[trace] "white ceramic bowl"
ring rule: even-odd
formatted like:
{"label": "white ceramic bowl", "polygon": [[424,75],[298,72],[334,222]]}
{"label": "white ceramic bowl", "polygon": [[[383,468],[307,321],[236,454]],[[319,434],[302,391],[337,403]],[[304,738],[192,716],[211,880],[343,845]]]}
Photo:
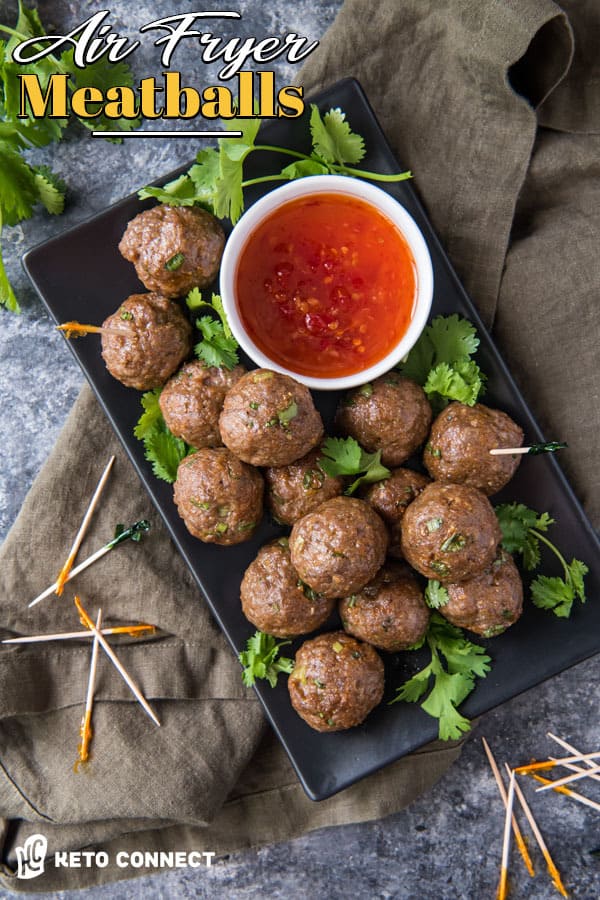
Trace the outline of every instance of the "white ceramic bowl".
{"label": "white ceramic bowl", "polygon": [[[433,297],[433,273],[430,255],[422,233],[411,216],[397,200],[375,185],[352,177],[335,175],[319,175],[301,178],[273,190],[254,203],[238,221],[226,243],[220,270],[220,292],[231,329],[240,346],[258,366],[285,373],[312,389],[327,390],[347,389],[368,382],[387,372],[404,358],[416,342],[427,322]],[[297,373],[274,362],[253,341],[246,331],[240,316],[236,296],[237,268],[241,254],[250,236],[260,223],[282,205],[295,199],[321,193],[338,193],[357,198],[373,206],[400,231],[411,251],[416,268],[416,288],[411,321],[405,334],[386,356],[375,364],[359,372],[339,377],[320,378]]]}

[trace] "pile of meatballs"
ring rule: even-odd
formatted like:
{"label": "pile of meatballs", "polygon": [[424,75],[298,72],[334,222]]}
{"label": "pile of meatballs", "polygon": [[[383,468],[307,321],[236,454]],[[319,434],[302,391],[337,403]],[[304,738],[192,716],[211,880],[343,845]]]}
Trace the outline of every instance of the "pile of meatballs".
{"label": "pile of meatballs", "polygon": [[[425,578],[444,584],[449,601],[438,609],[450,622],[487,638],[501,633],[521,616],[523,598],[522,582],[512,558],[500,547],[501,533],[489,496],[503,488],[514,474],[521,457],[489,454],[491,448],[520,446],[524,434],[503,411],[451,402],[435,420],[423,388],[394,371],[345,395],[335,417],[335,432],[355,438],[367,452],[381,451],[382,462],[392,470],[389,478],[363,488],[361,497],[344,496],[345,479],[328,476],[319,463],[324,426],[308,389],[288,376],[265,368],[246,371],[241,364],[230,371],[190,360],[193,330],[176,300],[195,286],[205,287],[216,278],[225,239],[219,222],[200,208],[157,206],[138,215],[128,226],[119,246],[150,293],[131,295],[103,325],[102,354],[110,373],[124,384],[142,391],[162,387],[159,402],[168,429],[196,449],[179,464],[173,499],[189,532],[204,542],[230,546],[249,539],[260,523],[265,502],[275,519],[292,532],[263,546],[244,574],[240,590],[243,613],[256,628],[281,639],[310,634],[326,625],[337,606],[342,627],[306,640],[298,650],[288,684],[292,706],[313,729],[328,733],[359,725],[384,696],[384,666],[379,652],[392,653],[417,646],[426,634],[431,613],[424,599]],[[421,450],[426,475],[403,464]]]}

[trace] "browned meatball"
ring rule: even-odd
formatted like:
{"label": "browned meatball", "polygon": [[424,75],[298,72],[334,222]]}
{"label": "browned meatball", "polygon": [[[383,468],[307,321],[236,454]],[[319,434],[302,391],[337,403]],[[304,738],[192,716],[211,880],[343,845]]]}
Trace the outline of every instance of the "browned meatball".
{"label": "browned meatball", "polygon": [[241,599],[244,616],[261,631],[279,637],[295,636],[312,632],[325,623],[334,608],[335,601],[318,595],[302,582],[291,563],[288,539],[280,538],[263,547],[245,572],[241,586]]}
{"label": "browned meatball", "polygon": [[288,680],[288,687],[293,707],[309,726],[320,732],[333,732],[359,725],[382,699],[384,688],[384,669],[382,661],[373,647],[358,641],[342,631],[320,635],[304,643],[296,653],[294,669]]}
{"label": "browned meatball", "polygon": [[281,523],[290,525],[319,506],[324,502],[342,493],[343,481],[340,477],[330,477],[323,471],[318,463],[320,451],[315,449],[299,460],[286,466],[266,468],[265,475],[267,490],[267,503],[276,519]]}
{"label": "browned meatball", "polygon": [[302,457],[319,443],[323,434],[323,425],[308,389],[287,375],[264,369],[258,369],[248,373],[238,381],[226,396],[219,423],[223,443],[242,460],[255,466],[280,466],[287,465]]}
{"label": "browned meatball", "polygon": [[348,633],[381,649],[391,652],[408,649],[422,640],[427,630],[430,613],[417,580],[406,566],[393,562],[385,564],[372,581],[361,590],[339,602],[339,611],[343,626]]}
{"label": "browned meatball", "polygon": [[126,386],[142,390],[148,390],[162,386],[190,352],[192,344],[192,330],[189,322],[178,305],[165,297],[154,293],[130,295],[122,304],[119,309],[104,321],[101,341],[103,358],[110,374]]}
{"label": "browned meatball", "polygon": [[505,551],[501,549],[490,567],[480,574],[460,583],[450,583],[445,585],[449,598],[447,604],[439,607],[439,612],[454,625],[461,627],[487,638],[500,634],[517,621],[521,615],[523,604],[523,586],[519,572],[511,556]]}
{"label": "browned meatball", "polygon": [[495,448],[506,448],[522,446],[523,431],[509,416],[500,411],[478,404],[471,407],[454,401],[448,405],[435,420],[423,456],[424,463],[433,478],[441,481],[467,484],[491,495],[502,489],[514,475],[521,459],[520,455],[490,455],[489,450]]}
{"label": "browned meatball", "polygon": [[388,466],[398,466],[414,453],[427,437],[432,417],[431,406],[422,388],[411,380],[392,371],[374,381],[350,392],[339,406],[336,416],[336,424],[343,433],[352,436],[370,453],[381,449],[383,463]]}
{"label": "browned meatball", "polygon": [[290,538],[291,560],[301,578],[315,591],[331,598],[340,598],[358,591],[372,579],[384,562],[388,539],[384,523],[366,503],[354,498],[338,497],[326,502],[294,524]]}
{"label": "browned meatball", "polygon": [[405,468],[393,469],[390,477],[369,487],[362,498],[382,517],[388,526],[390,536],[389,555],[398,558],[402,558],[401,542],[401,522],[407,507],[422,491],[430,482],[429,478],[415,471]]}
{"label": "browned meatball", "polygon": [[501,537],[501,533],[497,518],[487,497],[477,489],[466,486],[434,482],[425,488],[418,498],[410,504],[405,513],[402,523],[402,551],[409,564],[426,577],[446,582],[465,580],[483,571],[494,560]]}
{"label": "browned meatball", "polygon": [[244,367],[240,365],[230,371],[225,368],[208,367],[198,359],[186,364],[168,381],[160,395],[159,403],[166,425],[175,436],[181,438],[195,448],[222,446],[218,423],[219,417],[227,391],[246,373]]}
{"label": "browned meatball", "polygon": [[225,448],[204,448],[186,457],[179,465],[174,490],[174,500],[187,528],[192,535],[205,542],[226,545],[237,544],[250,538],[258,525],[262,515],[263,479],[258,471],[242,462]]}
{"label": "browned meatball", "polygon": [[130,222],[119,244],[121,255],[134,264],[139,280],[150,290],[157,291],[168,297],[180,297],[195,287],[203,288],[212,283],[217,276],[225,242],[224,232],[218,221],[209,213],[197,207],[173,207],[166,205],[158,205],[139,214]]}

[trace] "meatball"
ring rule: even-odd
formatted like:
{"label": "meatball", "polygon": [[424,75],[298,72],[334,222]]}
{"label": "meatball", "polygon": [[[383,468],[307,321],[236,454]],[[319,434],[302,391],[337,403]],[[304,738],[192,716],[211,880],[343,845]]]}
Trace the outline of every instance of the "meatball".
{"label": "meatball", "polygon": [[316,592],[331,598],[340,598],[358,591],[372,579],[384,562],[388,540],[385,525],[376,513],[364,502],[355,498],[337,497],[326,502],[294,524],[290,538],[290,546],[292,563],[303,580]]}
{"label": "meatball", "polygon": [[519,572],[511,556],[505,551],[501,549],[490,567],[482,573],[462,582],[446,584],[448,595],[448,602],[439,608],[439,612],[454,625],[467,629],[486,638],[490,638],[503,632],[521,617],[523,602],[523,586]]}
{"label": "meatball", "polygon": [[383,463],[388,466],[398,466],[414,453],[427,438],[432,418],[431,406],[422,388],[411,380],[391,371],[385,375],[349,393],[337,409],[336,424],[343,433],[352,436],[370,453],[381,449]]}
{"label": "meatball", "polygon": [[315,730],[323,732],[333,732],[359,725],[382,699],[384,688],[384,669],[382,661],[373,647],[358,641],[342,631],[320,635],[304,643],[296,653],[294,669],[287,682],[292,706],[305,722]]}
{"label": "meatball", "polygon": [[263,547],[245,572],[241,586],[241,599],[243,612],[250,622],[263,632],[279,637],[288,637],[309,633],[323,625],[333,611],[335,601],[321,596],[304,584],[292,566],[287,538],[280,538]]}
{"label": "meatball", "polygon": [[198,359],[186,364],[168,381],[160,395],[159,403],[166,425],[172,433],[197,449],[222,445],[218,424],[218,420],[226,393],[245,373],[244,366],[237,366],[231,371],[225,368],[208,367]]}
{"label": "meatball", "polygon": [[409,649],[424,638],[429,623],[430,613],[417,580],[406,566],[393,562],[385,564],[372,581],[360,591],[339,601],[339,610],[343,625],[346,632],[379,648],[391,652]]}
{"label": "meatball", "polygon": [[104,321],[102,337],[102,355],[110,374],[126,386],[142,390],[148,390],[162,386],[190,353],[192,344],[192,330],[189,322],[178,305],[165,297],[155,293],[130,295],[122,304],[119,309]]}
{"label": "meatball", "polygon": [[223,443],[242,460],[255,466],[280,466],[287,465],[301,458],[319,443],[323,434],[323,425],[308,389],[287,375],[264,369],[257,369],[244,375],[227,394],[219,422],[219,426]]}
{"label": "meatball", "polygon": [[118,247],[123,257],[134,264],[138,277],[148,290],[157,291],[167,297],[180,297],[195,287],[204,288],[214,281],[218,272],[225,242],[223,229],[215,217],[199,207],[173,207],[166,205],[158,205],[139,214],[129,223]]}
{"label": "meatball", "polygon": [[407,509],[402,522],[402,551],[409,564],[426,577],[446,582],[461,581],[481,572],[491,564],[502,536],[496,515],[487,497],[477,489],[463,485],[446,484],[435,482],[426,487]]}
{"label": "meatball", "polygon": [[343,485],[342,478],[328,476],[321,468],[318,462],[320,451],[314,450],[299,460],[286,466],[268,468],[265,472],[267,488],[267,503],[276,519],[281,523],[291,525],[303,516],[314,510],[324,502],[342,493]]}
{"label": "meatball", "polygon": [[387,524],[390,536],[390,543],[388,552],[392,557],[402,558],[401,541],[401,522],[407,507],[421,492],[430,482],[429,478],[415,471],[405,468],[394,469],[390,477],[369,487],[363,496],[364,500],[378,513]]}
{"label": "meatball", "polygon": [[521,446],[523,439],[523,431],[509,416],[500,411],[478,404],[471,407],[454,401],[446,407],[435,420],[424,452],[423,461],[433,479],[442,481],[467,484],[491,495],[502,489],[513,476],[519,464],[521,457],[517,455],[490,455],[489,450],[493,448],[507,448]]}
{"label": "meatball", "polygon": [[174,490],[174,500],[188,530],[194,536],[205,542],[229,545],[240,543],[250,538],[258,525],[262,515],[263,481],[261,474],[255,469],[240,461],[226,448],[203,448],[187,457],[179,465]]}

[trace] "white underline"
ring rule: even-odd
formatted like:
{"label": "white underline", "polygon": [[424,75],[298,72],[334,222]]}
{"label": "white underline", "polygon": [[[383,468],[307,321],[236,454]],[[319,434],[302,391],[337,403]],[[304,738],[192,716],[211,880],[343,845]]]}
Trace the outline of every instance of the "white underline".
{"label": "white underline", "polygon": [[92,131],[92,137],[101,137],[136,138],[157,137],[161,138],[174,137],[217,138],[238,137],[242,137],[242,131],[160,131],[140,131],[134,132],[112,131]]}

